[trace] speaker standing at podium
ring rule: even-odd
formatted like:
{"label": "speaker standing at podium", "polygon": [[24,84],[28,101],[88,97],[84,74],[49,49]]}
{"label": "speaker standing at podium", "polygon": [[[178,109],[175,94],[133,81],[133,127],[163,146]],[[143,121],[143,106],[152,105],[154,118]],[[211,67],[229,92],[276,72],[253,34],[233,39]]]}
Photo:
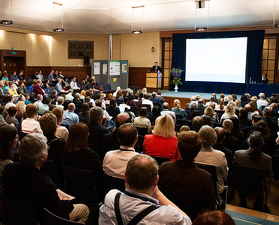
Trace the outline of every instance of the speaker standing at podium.
{"label": "speaker standing at podium", "polygon": [[161,68],[162,67],[158,66],[158,62],[155,62],[155,64],[152,68],[150,72],[158,73],[156,72],[160,71],[161,73]]}

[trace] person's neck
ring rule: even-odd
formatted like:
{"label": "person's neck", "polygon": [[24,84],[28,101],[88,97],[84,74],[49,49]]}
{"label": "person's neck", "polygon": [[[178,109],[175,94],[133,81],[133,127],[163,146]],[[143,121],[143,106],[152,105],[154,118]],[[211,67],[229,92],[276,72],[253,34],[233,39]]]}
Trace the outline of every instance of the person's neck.
{"label": "person's neck", "polygon": [[155,191],[151,188],[147,190],[143,190],[135,189],[128,187],[127,188],[127,189],[132,191],[144,194],[149,195],[151,198],[153,196],[154,192]]}

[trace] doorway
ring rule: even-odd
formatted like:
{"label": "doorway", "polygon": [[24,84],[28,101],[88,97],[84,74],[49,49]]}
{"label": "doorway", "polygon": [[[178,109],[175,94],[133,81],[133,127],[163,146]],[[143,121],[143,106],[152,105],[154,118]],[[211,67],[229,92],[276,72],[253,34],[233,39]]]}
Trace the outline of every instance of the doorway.
{"label": "doorway", "polygon": [[4,70],[7,70],[10,76],[12,71],[16,71],[17,76],[18,75],[20,70],[25,70],[25,59],[24,57],[10,56],[4,56]]}

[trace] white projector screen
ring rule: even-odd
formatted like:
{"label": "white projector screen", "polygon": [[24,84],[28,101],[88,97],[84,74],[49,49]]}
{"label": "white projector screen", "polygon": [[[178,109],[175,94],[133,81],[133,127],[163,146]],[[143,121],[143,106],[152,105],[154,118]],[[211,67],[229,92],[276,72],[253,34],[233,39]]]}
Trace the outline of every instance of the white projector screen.
{"label": "white projector screen", "polygon": [[243,37],[239,38],[234,38],[190,39],[186,39],[186,62],[185,81],[199,81],[218,82],[222,82],[245,83],[246,73],[246,63],[247,41],[247,37]]}

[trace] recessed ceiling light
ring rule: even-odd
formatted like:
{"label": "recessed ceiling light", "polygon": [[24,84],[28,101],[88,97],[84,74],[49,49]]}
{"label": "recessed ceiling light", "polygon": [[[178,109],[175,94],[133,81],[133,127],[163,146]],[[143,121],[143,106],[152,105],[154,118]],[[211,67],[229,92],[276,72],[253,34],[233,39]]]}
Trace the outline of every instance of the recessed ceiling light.
{"label": "recessed ceiling light", "polygon": [[135,34],[141,34],[143,32],[138,30],[133,30],[132,33]]}
{"label": "recessed ceiling light", "polygon": [[6,25],[10,25],[14,23],[13,22],[12,20],[2,20],[1,19],[0,24]]}
{"label": "recessed ceiling light", "polygon": [[207,31],[207,28],[203,27],[205,28],[196,28],[196,31]]}

